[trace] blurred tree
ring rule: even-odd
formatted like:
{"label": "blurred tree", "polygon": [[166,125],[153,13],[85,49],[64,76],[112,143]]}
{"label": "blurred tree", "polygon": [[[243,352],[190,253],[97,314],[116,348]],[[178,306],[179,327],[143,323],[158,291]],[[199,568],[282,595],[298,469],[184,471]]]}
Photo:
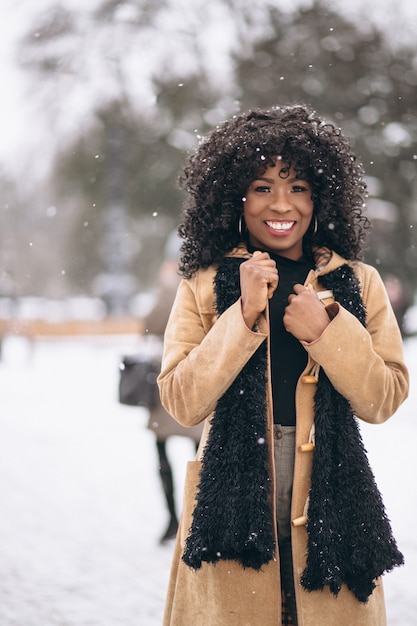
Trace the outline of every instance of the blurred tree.
{"label": "blurred tree", "polygon": [[181,198],[179,191],[175,189],[175,180],[179,166],[180,153],[169,141],[163,125],[153,123],[151,119],[144,119],[126,103],[112,102],[96,112],[96,117],[89,129],[57,155],[51,178],[53,182],[52,195],[59,200],[60,209],[72,215],[72,224],[68,234],[65,254],[67,271],[73,286],[82,285],[86,290],[93,289],[102,297],[116,280],[119,289],[125,289],[127,294],[154,285],[162,258],[164,242],[175,226],[175,219],[180,212]]}
{"label": "blurred tree", "polygon": [[0,297],[13,299],[19,296],[20,285],[24,280],[24,270],[20,263],[22,257],[17,252],[24,238],[23,233],[24,224],[22,222],[22,203],[17,190],[16,184],[2,173],[0,175],[0,192],[2,200],[0,209]]}
{"label": "blurred tree", "polygon": [[15,300],[24,295],[52,295],[52,291],[56,297],[65,297],[68,287],[64,269],[56,252],[66,239],[65,224],[56,219],[56,208],[46,203],[48,185],[46,181],[43,188],[37,188],[34,194],[32,189],[27,189],[23,181],[15,181],[0,173],[0,192],[2,201],[0,211],[0,296]]}
{"label": "blurred tree", "polygon": [[[369,22],[356,23],[340,14],[334,6],[316,0],[306,8],[279,9],[276,2],[264,0],[256,4],[233,0],[215,0],[176,7],[175,3],[134,0],[107,0],[93,10],[69,10],[58,4],[56,10],[41,14],[40,22],[32,29],[22,47],[21,61],[41,86],[38,95],[50,119],[72,118],[71,132],[57,132],[60,145],[53,174],[51,203],[72,216],[65,249],[65,267],[74,284],[89,290],[95,276],[105,274],[125,253],[122,270],[137,277],[139,287],[151,284],[162,247],[162,240],[178,219],[182,198],[174,186],[185,153],[210,127],[241,109],[304,101],[347,132],[366,169],[370,184],[369,213],[374,224],[366,259],[380,267],[381,273],[394,272],[414,290],[417,286],[416,211],[416,165],[417,103],[414,96],[417,83],[417,49],[404,45],[392,46],[385,35]],[[109,237],[110,206],[121,205],[124,219],[118,222],[118,241]]]}
{"label": "blurred tree", "polygon": [[272,7],[269,13],[270,33],[249,43],[245,32],[241,35],[246,43],[236,54],[237,80],[242,108],[299,102],[306,102],[331,121],[341,125],[350,137],[354,148],[363,162],[367,173],[372,179],[370,186],[369,215],[374,225],[366,257],[370,262],[378,266],[383,274],[394,272],[414,291],[417,285],[417,254],[415,228],[417,224],[416,200],[417,160],[416,150],[417,128],[417,102],[415,96],[417,81],[417,52],[415,48],[392,49],[385,36],[369,23],[359,24],[351,22],[321,2],[316,2],[309,8],[289,14]]}

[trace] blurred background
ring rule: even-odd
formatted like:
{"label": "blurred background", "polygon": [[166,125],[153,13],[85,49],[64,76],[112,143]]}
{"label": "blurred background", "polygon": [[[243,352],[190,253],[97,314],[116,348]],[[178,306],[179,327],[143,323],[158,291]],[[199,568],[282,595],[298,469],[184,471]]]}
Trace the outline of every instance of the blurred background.
{"label": "blurred background", "polygon": [[370,195],[368,213],[374,225],[366,256],[385,275],[395,276],[411,301],[417,286],[417,179],[417,46],[414,35],[417,10],[412,0],[357,1],[261,0],[255,3],[244,0],[121,0],[19,0],[2,0],[0,11],[1,106],[0,135],[0,292],[3,315],[34,315],[35,299],[43,299],[42,312],[46,314],[45,300],[60,301],[49,309],[57,315],[67,300],[68,314],[74,314],[75,305],[88,307],[85,298],[94,299],[85,313],[98,310],[110,314],[137,313],[138,295],[153,289],[166,239],[177,224],[183,199],[175,184],[187,150],[195,146],[200,136],[220,121],[246,108],[303,101],[345,130],[366,168]]}
{"label": "blurred background", "polygon": [[[415,32],[417,5],[413,0],[282,0],[18,0],[0,0],[0,505],[0,626],[160,626],[173,544],[159,544],[167,515],[158,477],[158,460],[146,410],[123,406],[116,399],[121,354],[143,351],[144,320],[156,300],[160,272],[179,219],[183,198],[175,183],[185,156],[215,124],[247,108],[304,101],[345,131],[365,167],[369,191],[368,216],[374,224],[364,258],[382,274],[402,330],[412,382],[417,371],[417,46]],[[413,583],[417,560],[417,542],[410,529],[417,514],[417,497],[408,477],[416,475],[414,390],[409,399],[390,423],[376,430],[364,425],[364,439],[400,545],[406,556],[406,565],[386,578],[389,626],[414,626],[417,607]],[[169,444],[179,511],[185,462],[196,452],[192,440],[175,436]]]}

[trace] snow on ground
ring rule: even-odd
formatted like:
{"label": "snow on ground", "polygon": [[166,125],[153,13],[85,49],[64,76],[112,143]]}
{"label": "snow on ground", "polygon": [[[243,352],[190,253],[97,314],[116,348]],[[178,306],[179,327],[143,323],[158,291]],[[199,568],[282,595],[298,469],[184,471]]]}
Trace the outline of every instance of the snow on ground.
{"label": "snow on ground", "polygon": [[[157,470],[157,459],[153,434],[146,429],[147,411],[121,406],[117,401],[118,361],[122,354],[135,348],[136,339],[131,337],[50,341],[38,341],[31,346],[24,339],[15,337],[4,340],[0,372],[0,617],[0,626],[160,626],[171,560],[172,544],[161,547],[158,541],[167,521]],[[417,493],[415,489],[417,425],[414,415],[416,392],[413,388],[410,398],[391,421],[382,426],[363,426],[365,444],[400,547],[405,554],[406,564],[385,577],[389,626],[412,626],[416,623],[417,605],[414,577],[417,566],[417,541],[414,530],[417,513]],[[179,505],[186,461],[193,456],[193,445],[188,439],[176,438],[171,441],[169,450],[175,469]],[[405,346],[412,381],[417,373],[417,339],[410,339]]]}

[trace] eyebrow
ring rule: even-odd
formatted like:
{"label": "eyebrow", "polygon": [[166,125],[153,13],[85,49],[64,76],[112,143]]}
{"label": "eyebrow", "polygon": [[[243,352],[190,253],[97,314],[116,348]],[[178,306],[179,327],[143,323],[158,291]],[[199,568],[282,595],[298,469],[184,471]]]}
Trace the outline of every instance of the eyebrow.
{"label": "eyebrow", "polygon": [[[254,179],[256,181],[260,180],[263,181],[273,184],[275,183],[275,179],[268,178],[266,177],[261,176]],[[294,177],[290,179],[284,179],[285,181],[289,183],[293,183],[297,181],[306,182],[308,182],[306,180],[295,177]]]}
{"label": "eyebrow", "polygon": [[255,180],[261,180],[272,184],[276,181],[273,179],[272,179],[260,176],[260,177],[255,178]]}

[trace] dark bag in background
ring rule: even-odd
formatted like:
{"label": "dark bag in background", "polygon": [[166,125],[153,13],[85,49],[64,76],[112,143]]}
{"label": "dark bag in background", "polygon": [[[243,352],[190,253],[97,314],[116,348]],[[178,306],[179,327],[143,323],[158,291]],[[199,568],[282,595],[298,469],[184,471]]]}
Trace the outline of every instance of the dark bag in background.
{"label": "dark bag in background", "polygon": [[160,371],[160,361],[156,359],[130,355],[122,358],[119,365],[120,372],[119,385],[119,402],[124,405],[144,407],[151,410],[156,406],[159,400],[159,392],[156,381]]}

